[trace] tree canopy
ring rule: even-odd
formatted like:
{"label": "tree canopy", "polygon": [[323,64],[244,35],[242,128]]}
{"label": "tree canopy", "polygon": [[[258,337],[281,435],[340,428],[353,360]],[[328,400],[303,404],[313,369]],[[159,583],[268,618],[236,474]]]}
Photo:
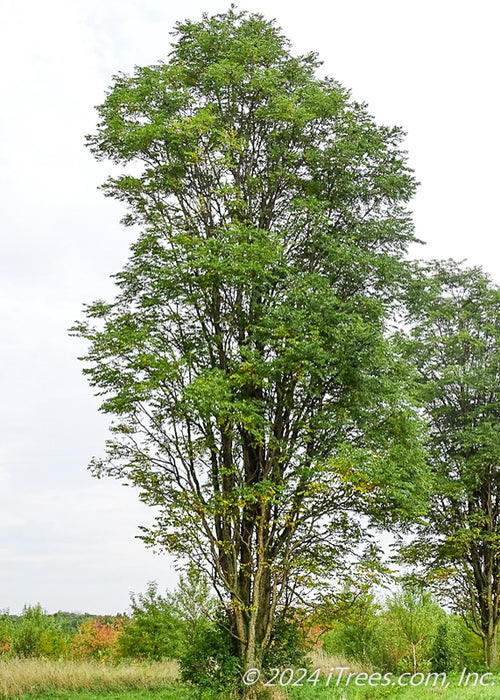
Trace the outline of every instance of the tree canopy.
{"label": "tree canopy", "polygon": [[416,365],[418,388],[430,428],[429,452],[434,478],[428,521],[421,526],[418,539],[404,551],[409,560],[423,565],[429,579],[458,611],[465,615],[483,642],[486,663],[493,664],[497,662],[497,637],[500,620],[500,439],[500,290],[480,268],[467,269],[452,261],[428,264],[414,279],[409,302],[411,329],[405,340],[406,350]]}
{"label": "tree canopy", "polygon": [[228,13],[177,24],[168,61],[116,76],[99,111],[100,123],[88,142],[95,156],[128,168],[104,185],[105,193],[129,205],[123,222],[141,227],[125,269],[116,275],[117,295],[111,302],[97,301],[86,308],[86,319],[72,330],[90,342],[84,372],[103,399],[101,409],[115,418],[105,458],[92,461],[93,474],[112,476],[139,487],[142,500],[157,509],[156,525],[143,533],[146,542],[194,562],[208,573],[228,608],[236,649],[244,667],[259,665],[278,618],[291,606],[307,600],[308,591],[345,574],[365,535],[367,520],[388,526],[408,518],[423,507],[425,460],[420,445],[421,423],[408,398],[405,363],[394,352],[387,328],[407,270],[403,257],[415,236],[406,206],[417,186],[402,145],[402,129],[377,125],[364,104],[358,104],[336,80],[316,77],[320,64],[315,54],[292,56],[288,42],[273,22],[232,8]]}

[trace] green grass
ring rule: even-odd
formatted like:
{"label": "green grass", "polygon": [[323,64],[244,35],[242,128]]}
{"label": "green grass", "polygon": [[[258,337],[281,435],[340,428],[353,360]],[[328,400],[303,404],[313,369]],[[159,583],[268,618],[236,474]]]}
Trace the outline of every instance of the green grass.
{"label": "green grass", "polygon": [[63,692],[55,691],[45,691],[41,693],[30,693],[22,696],[22,700],[178,700],[181,698],[188,697],[192,700],[198,700],[200,696],[194,693],[190,695],[180,693],[176,690],[161,690],[156,690],[142,691],[138,690],[93,692],[87,691],[67,691]]}
{"label": "green grass", "polygon": [[[431,678],[426,688],[425,682],[418,686],[412,687],[402,687],[398,685],[397,677],[394,678],[394,684],[383,686],[378,684],[371,687],[366,683],[362,686],[353,685],[354,678],[346,685],[342,678],[337,686],[336,679],[333,678],[328,688],[323,681],[314,686],[290,689],[289,693],[294,700],[382,700],[386,699],[403,700],[498,700],[500,696],[500,675],[488,676],[484,679],[488,685],[480,686],[479,682],[474,686],[472,677],[467,687],[459,686],[460,674],[449,674],[446,679],[447,687],[443,687],[440,681],[432,688],[433,679]],[[402,682],[409,682],[405,677]],[[494,683],[493,687],[488,683]]]}
{"label": "green grass", "polygon": [[155,689],[132,689],[117,691],[92,691],[88,690],[76,691],[67,690],[63,691],[53,690],[47,690],[40,692],[27,693],[21,696],[24,700],[197,700],[200,696],[195,691],[177,686],[171,686]]}
{"label": "green grass", "polygon": [[[412,688],[388,687],[335,687],[325,688],[324,685],[308,688],[295,689],[288,694],[291,700],[382,700],[386,699],[403,700],[497,700],[500,696],[500,676],[496,676],[494,687],[457,687],[458,677],[450,678],[450,685],[447,689],[438,687],[434,688],[416,687]],[[116,691],[66,690],[62,691],[48,690],[41,692],[28,693],[22,696],[23,700],[209,700],[208,696],[200,694],[197,690],[177,685],[153,689],[132,689]],[[280,700],[287,700],[284,691],[274,691],[274,697]],[[268,700],[272,700],[273,694],[269,693]],[[224,700],[222,695],[218,700]],[[213,696],[210,700],[216,700]]]}

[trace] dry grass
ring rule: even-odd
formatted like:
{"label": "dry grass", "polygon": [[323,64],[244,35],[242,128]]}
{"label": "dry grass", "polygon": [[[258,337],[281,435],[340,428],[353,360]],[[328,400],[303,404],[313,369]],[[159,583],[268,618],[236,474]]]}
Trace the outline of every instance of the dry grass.
{"label": "dry grass", "polygon": [[162,685],[171,684],[178,680],[179,676],[177,663],[172,661],[121,664],[115,666],[86,661],[54,661],[43,659],[10,659],[0,661],[0,697],[11,696],[19,697],[24,693],[51,689],[60,690],[122,690],[130,688],[145,689],[157,688]]}
{"label": "dry grass", "polygon": [[331,669],[340,668],[349,668],[352,673],[371,673],[372,669],[357,662],[349,661],[342,657],[329,655],[320,650],[316,650],[309,653],[309,657],[311,661],[313,669],[322,668],[322,675],[329,676]]}

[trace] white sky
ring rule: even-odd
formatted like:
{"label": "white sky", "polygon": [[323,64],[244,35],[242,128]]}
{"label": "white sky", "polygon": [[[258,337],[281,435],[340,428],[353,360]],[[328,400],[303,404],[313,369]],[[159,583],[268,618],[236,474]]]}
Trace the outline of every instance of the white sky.
{"label": "white sky", "polygon": [[[2,104],[0,111],[0,467],[0,608],[18,613],[24,604],[41,603],[50,613],[60,609],[107,613],[126,610],[130,591],[144,591],[147,580],[157,580],[161,590],[174,585],[177,577],[168,558],[154,555],[135,539],[139,524],[151,521],[151,513],[137,501],[136,493],[111,480],[96,481],[85,469],[92,456],[102,454],[107,422],[81,373],[77,356],[85,346],[67,335],[67,328],[80,317],[82,303],[113,295],[110,275],[123,267],[133,232],[120,227],[121,205],[107,199],[96,189],[110,172],[110,164],[96,164],[83,144],[85,134],[93,131],[97,120],[93,106],[101,102],[114,73],[166,59],[174,21],[226,10],[229,2],[186,0],[185,4],[154,0],[5,0],[0,6],[0,53]],[[483,266],[500,283],[498,204],[499,174],[499,54],[497,2],[485,0],[375,0],[276,2],[247,0],[238,7],[276,18],[298,53],[316,49],[324,62],[324,72],[351,88],[355,99],[366,101],[378,122],[401,125],[408,133],[406,144],[421,187],[413,205],[417,235],[428,243],[416,256],[461,258]]]}

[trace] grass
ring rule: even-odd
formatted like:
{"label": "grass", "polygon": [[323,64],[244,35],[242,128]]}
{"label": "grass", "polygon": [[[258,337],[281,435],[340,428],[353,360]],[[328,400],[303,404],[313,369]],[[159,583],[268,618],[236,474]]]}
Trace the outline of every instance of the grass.
{"label": "grass", "polygon": [[24,700],[189,700],[199,700],[199,696],[196,696],[193,692],[189,693],[186,689],[182,690],[175,686],[169,686],[159,689],[130,689],[113,691],[83,690],[78,691],[66,690],[50,690],[33,692],[22,696]]}
{"label": "grass", "polygon": [[97,662],[64,660],[58,661],[34,658],[20,659],[0,659],[0,697],[18,698],[24,694],[36,692],[91,691],[95,696],[95,692],[126,691],[148,691],[172,686],[179,678],[177,662],[169,661],[113,665],[101,664]]}
{"label": "grass", "polygon": [[[124,663],[117,666],[83,661],[53,661],[41,659],[0,659],[0,698],[32,700],[202,700],[198,690],[180,684],[177,664],[173,662]],[[396,683],[387,685],[377,684],[371,686],[365,681],[363,685],[355,685],[356,676],[346,685],[344,676],[337,685],[337,676],[332,676],[327,687],[326,681],[331,668],[348,667],[355,674],[371,674],[373,670],[354,665],[340,658],[327,656],[321,653],[312,656],[312,669],[322,668],[323,675],[316,683],[304,681],[302,686],[282,688],[278,684],[268,689],[265,700],[466,700],[497,700],[500,696],[500,675],[484,677],[486,685],[474,684],[474,677],[470,681],[468,687],[459,686],[460,674],[451,674],[447,677],[448,687],[419,685],[414,687],[401,687]],[[217,700],[206,696],[203,700]]]}
{"label": "grass", "polygon": [[[464,677],[460,686],[460,673],[448,673],[442,685],[440,676],[436,681],[434,676],[415,677],[414,682],[421,684],[413,687],[409,684],[410,680],[407,676],[400,679],[407,686],[399,686],[397,674],[390,677],[390,683],[382,685],[385,677],[375,677],[372,669],[340,657],[327,656],[321,650],[310,654],[312,670],[321,668],[321,675],[318,682],[307,682],[306,677],[301,687],[291,687],[286,689],[291,700],[382,700],[386,699],[403,700],[498,700],[500,696],[500,674],[487,675],[483,679],[484,685],[480,685],[481,672],[476,680],[472,674],[466,686]],[[327,680],[331,669],[349,668],[339,680],[336,673],[332,674],[327,686]],[[346,677],[349,672],[355,674],[346,684]],[[373,686],[368,683],[368,678],[358,675],[365,674],[372,679]],[[356,686],[357,676],[363,685]],[[280,689],[277,694],[282,697]]]}
{"label": "grass", "polygon": [[[291,688],[289,692],[293,700],[382,700],[386,699],[401,700],[497,700],[500,696],[500,674],[490,675],[483,678],[485,685],[480,685],[481,673],[474,684],[474,676],[471,677],[467,686],[463,683],[459,686],[460,674],[455,673],[447,675],[442,685],[440,677],[434,685],[435,676],[415,677],[415,682],[420,684],[411,687],[409,677],[401,678],[405,686],[398,685],[398,675],[391,676],[388,684],[382,684],[383,678],[372,676],[373,685],[369,685],[367,678],[359,677],[362,684],[356,686],[356,676],[352,677],[347,684],[345,675],[337,681],[338,677],[333,676],[327,688],[324,676],[317,684],[305,683],[301,688]],[[360,673],[357,669],[350,668],[356,675]],[[366,672],[370,677],[370,672]]]}
{"label": "grass", "polygon": [[382,687],[364,687],[344,686],[327,688],[318,686],[314,688],[296,690],[291,694],[294,700],[438,700],[499,700],[500,677],[497,677],[495,687],[457,687],[458,677],[450,678],[450,684],[449,688],[423,686],[402,688],[396,686]]}
{"label": "grass", "polygon": [[314,669],[320,668],[323,676],[328,676],[331,668],[336,668],[349,667],[354,672],[362,673],[361,672],[371,673],[372,669],[369,667],[356,662],[350,661],[343,657],[329,655],[321,650],[316,650],[309,653],[309,657],[311,662],[311,667]]}

